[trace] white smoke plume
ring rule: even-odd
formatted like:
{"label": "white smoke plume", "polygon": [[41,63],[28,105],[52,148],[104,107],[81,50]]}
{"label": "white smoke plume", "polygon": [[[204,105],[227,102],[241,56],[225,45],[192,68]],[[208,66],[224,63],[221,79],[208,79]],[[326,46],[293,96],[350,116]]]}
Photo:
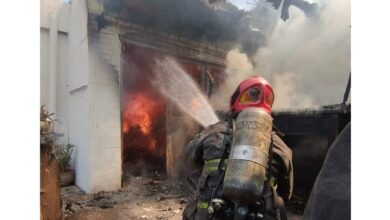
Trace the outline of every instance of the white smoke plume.
{"label": "white smoke plume", "polygon": [[211,103],[215,110],[226,111],[228,108],[230,95],[232,94],[240,82],[253,74],[254,69],[253,65],[250,61],[245,53],[241,53],[238,49],[234,49],[229,51],[226,58],[226,64],[227,64],[225,72],[226,76],[226,80],[224,82],[212,97]]}
{"label": "white smoke plume", "polygon": [[[213,99],[224,99],[227,103],[229,97],[240,82],[251,75],[260,75],[266,78],[273,86],[275,94],[274,109],[288,109],[312,107],[332,104],[341,103],[351,68],[350,59],[350,0],[342,1],[321,1],[318,17],[308,18],[298,9],[290,6],[290,19],[285,22],[279,20],[266,46],[259,49],[254,57],[250,60],[236,49],[230,51],[227,57],[226,83],[221,87],[224,91]],[[220,109],[219,105],[215,104],[216,109]]]}

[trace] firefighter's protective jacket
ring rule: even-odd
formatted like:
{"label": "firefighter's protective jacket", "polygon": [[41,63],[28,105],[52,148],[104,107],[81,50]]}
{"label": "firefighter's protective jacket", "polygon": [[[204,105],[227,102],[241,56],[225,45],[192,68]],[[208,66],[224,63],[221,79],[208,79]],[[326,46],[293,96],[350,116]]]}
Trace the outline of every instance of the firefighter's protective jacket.
{"label": "firefighter's protective jacket", "polygon": [[[225,120],[217,123],[208,127],[194,137],[195,138],[186,145],[185,152],[187,159],[200,166],[203,167],[201,174],[197,180],[197,199],[188,205],[183,213],[183,219],[208,219],[207,209],[210,200],[212,196],[216,196],[213,191],[221,179],[219,169],[221,158],[226,157],[225,148],[230,146],[232,135],[232,120]],[[274,194],[278,194],[285,202],[289,200],[291,196],[293,187],[293,179],[292,152],[274,131],[271,136],[273,153],[270,169],[271,177],[267,181],[271,188],[276,189]],[[213,219],[219,219],[214,216]]]}

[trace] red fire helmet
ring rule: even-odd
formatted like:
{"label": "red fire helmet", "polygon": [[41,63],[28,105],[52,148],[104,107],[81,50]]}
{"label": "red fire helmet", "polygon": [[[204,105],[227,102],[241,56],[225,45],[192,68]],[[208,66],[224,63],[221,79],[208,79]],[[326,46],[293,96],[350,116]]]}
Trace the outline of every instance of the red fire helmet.
{"label": "red fire helmet", "polygon": [[270,84],[263,78],[259,76],[253,76],[241,82],[238,86],[236,90],[231,97],[230,102],[230,114],[233,115],[238,113],[249,107],[255,107],[262,108],[271,114],[271,110],[274,99],[274,95],[273,90]]}

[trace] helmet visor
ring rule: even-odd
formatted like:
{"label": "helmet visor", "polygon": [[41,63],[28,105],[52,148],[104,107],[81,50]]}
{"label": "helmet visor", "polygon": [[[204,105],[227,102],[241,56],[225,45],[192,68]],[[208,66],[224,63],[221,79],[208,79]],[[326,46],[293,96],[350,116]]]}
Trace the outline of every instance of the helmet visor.
{"label": "helmet visor", "polygon": [[240,103],[244,105],[248,104],[252,104],[259,103],[261,100],[262,93],[260,88],[256,87],[252,87],[245,91],[243,95],[242,95],[240,99]]}

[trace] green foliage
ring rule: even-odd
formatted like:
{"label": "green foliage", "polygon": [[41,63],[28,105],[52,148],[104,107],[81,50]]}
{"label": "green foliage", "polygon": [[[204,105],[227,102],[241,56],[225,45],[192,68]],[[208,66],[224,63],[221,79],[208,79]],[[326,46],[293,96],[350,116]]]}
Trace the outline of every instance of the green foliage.
{"label": "green foliage", "polygon": [[74,145],[70,144],[65,144],[67,145],[61,144],[63,145],[57,145],[55,148],[55,155],[56,157],[59,161],[61,171],[64,172],[70,170],[70,166],[71,156],[73,151]]}

